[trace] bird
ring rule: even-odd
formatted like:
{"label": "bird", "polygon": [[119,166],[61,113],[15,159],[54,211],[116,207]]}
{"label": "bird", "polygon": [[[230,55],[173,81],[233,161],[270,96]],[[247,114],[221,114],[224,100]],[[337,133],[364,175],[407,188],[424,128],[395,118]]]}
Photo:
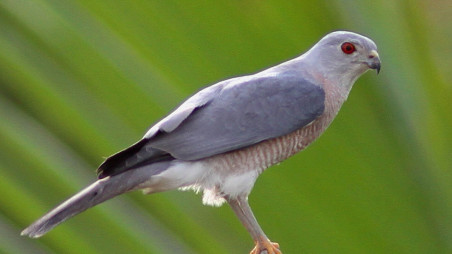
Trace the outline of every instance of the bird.
{"label": "bird", "polygon": [[187,99],[168,115],[149,128],[141,139],[129,147],[107,158],[97,169],[98,180],[65,201],[23,230],[20,234],[35,238],[40,237],[62,222],[102,202],[129,191],[140,190],[147,194],[176,189],[203,191],[202,203],[206,205],[220,206],[224,203],[228,204],[249,233],[255,245],[250,254],[271,254],[282,253],[278,243],[270,241],[258,223],[248,203],[248,197],[258,176],[269,167],[279,163],[304,149],[321,135],[330,124],[348,97],[355,81],[368,70],[372,69],[379,73],[381,64],[376,44],[367,37],[350,31],[335,31],[325,35],[305,53],[285,62],[253,74],[228,79],[204,88]]}

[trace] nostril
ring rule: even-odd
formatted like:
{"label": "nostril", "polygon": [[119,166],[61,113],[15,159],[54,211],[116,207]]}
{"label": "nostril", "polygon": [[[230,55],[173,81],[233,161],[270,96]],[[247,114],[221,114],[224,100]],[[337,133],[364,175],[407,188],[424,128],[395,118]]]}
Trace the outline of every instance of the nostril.
{"label": "nostril", "polygon": [[369,55],[368,58],[371,59],[375,57],[374,55]]}

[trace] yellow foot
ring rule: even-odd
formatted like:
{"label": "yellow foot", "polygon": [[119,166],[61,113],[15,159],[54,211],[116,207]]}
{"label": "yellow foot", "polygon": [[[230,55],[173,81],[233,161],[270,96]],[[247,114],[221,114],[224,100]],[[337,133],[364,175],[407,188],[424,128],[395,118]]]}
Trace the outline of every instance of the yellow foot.
{"label": "yellow foot", "polygon": [[255,248],[249,253],[252,254],[282,254],[282,253],[279,248],[279,244],[278,243],[274,243],[267,240],[268,241],[261,242],[257,242]]}

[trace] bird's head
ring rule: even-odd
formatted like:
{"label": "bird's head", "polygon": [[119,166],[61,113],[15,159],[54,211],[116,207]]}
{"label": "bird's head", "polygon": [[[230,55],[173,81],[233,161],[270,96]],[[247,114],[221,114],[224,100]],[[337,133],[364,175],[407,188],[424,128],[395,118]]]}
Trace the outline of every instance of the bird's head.
{"label": "bird's head", "polygon": [[337,31],[329,34],[324,37],[306,53],[306,57],[318,67],[320,72],[328,79],[337,80],[341,80],[343,84],[353,84],[356,79],[365,72],[370,69],[374,69],[379,73],[381,64],[376,45],[371,39],[355,33],[342,31]]}

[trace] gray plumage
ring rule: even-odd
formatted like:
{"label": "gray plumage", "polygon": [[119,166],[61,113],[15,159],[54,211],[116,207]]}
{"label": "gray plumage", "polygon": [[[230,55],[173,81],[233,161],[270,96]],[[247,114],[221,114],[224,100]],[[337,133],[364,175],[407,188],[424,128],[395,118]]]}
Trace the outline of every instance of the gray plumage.
{"label": "gray plumage", "polygon": [[[123,152],[106,160],[99,170],[100,177],[117,174],[141,164],[151,158],[158,159],[164,154],[183,160],[196,160],[239,149],[273,138],[288,134],[306,125],[311,122],[323,113],[325,96],[323,89],[300,77],[295,69],[285,69],[280,66],[254,75],[227,80],[206,88],[190,98],[171,114],[156,125],[147,133],[142,141]],[[120,157],[119,164],[114,163]],[[127,154],[125,158],[121,156]]]}
{"label": "gray plumage", "polygon": [[204,105],[196,108],[191,115],[187,116],[179,126],[170,132],[165,132],[150,138],[148,146],[168,152],[177,159],[190,160],[196,160],[242,148],[273,138],[288,134],[310,123],[323,113],[325,96],[322,88],[300,78],[289,72],[278,76],[268,77],[262,75],[251,77],[246,81],[234,80],[220,84],[216,94]]}
{"label": "gray plumage", "polygon": [[149,179],[153,175],[157,174],[168,168],[169,162],[168,161],[155,163],[145,168],[139,168],[133,171],[128,171],[115,177],[102,179],[95,182],[84,189],[49,212],[38,220],[22,231],[21,235],[28,235],[34,238],[39,237],[46,233],[57,225],[71,217],[82,212],[91,207],[123,193],[133,190],[138,186]]}
{"label": "gray plumage", "polygon": [[231,79],[217,83],[200,91],[181,104],[177,109],[150,128],[141,140],[130,147],[110,157],[102,163],[98,170],[100,180],[53,210],[21,233],[33,237],[40,236],[61,222],[90,207],[122,193],[136,189],[142,189],[149,193],[176,188],[192,188],[204,190],[204,203],[218,205],[225,201],[229,203],[256,242],[255,254],[265,250],[271,253],[279,253],[279,249],[269,241],[255,220],[247,203],[247,198],[258,175],[268,167],[283,160],[304,148],[312,142],[324,131],[334,118],[348,95],[355,80],[368,69],[380,69],[380,62],[375,44],[368,38],[349,32],[335,32],[326,36],[302,56],[255,74]]}

